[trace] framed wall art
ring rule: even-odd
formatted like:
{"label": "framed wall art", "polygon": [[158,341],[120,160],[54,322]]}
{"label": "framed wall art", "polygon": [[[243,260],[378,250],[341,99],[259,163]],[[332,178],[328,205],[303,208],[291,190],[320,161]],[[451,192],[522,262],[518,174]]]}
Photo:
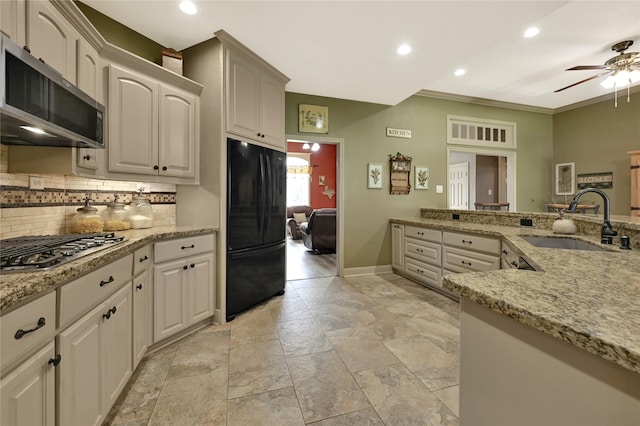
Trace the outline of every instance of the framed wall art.
{"label": "framed wall art", "polygon": [[304,104],[299,104],[299,132],[308,133],[328,133],[329,120],[328,111],[328,107]]}
{"label": "framed wall art", "polygon": [[575,162],[569,163],[560,163],[555,165],[555,195],[573,195],[575,192]]}
{"label": "framed wall art", "polygon": [[415,166],[415,183],[414,188],[417,190],[427,190],[428,188],[429,168],[422,166]]}
{"label": "framed wall art", "polygon": [[367,171],[368,171],[368,189],[382,189],[382,164],[376,163],[369,163]]}

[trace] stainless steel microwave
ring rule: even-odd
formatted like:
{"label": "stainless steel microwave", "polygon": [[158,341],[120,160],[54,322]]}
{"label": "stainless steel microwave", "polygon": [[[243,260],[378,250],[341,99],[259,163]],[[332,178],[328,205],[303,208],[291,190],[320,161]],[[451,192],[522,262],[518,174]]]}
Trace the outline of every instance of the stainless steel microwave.
{"label": "stainless steel microwave", "polygon": [[55,70],[0,33],[1,54],[0,61],[0,140],[2,144],[67,147],[104,148],[104,119],[105,109],[102,105],[65,79]]}

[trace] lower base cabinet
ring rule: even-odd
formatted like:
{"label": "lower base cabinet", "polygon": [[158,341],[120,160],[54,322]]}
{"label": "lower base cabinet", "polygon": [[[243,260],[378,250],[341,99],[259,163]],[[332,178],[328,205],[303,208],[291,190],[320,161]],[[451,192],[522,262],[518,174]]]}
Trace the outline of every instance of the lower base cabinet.
{"label": "lower base cabinet", "polygon": [[52,341],[32,356],[1,381],[0,386],[1,403],[0,408],[0,425],[7,425],[51,426],[55,425],[55,369],[54,342]]}
{"label": "lower base cabinet", "polygon": [[127,282],[121,289],[58,335],[58,347],[63,361],[60,365],[58,385],[59,425],[100,425],[132,374],[132,295],[131,284]]}

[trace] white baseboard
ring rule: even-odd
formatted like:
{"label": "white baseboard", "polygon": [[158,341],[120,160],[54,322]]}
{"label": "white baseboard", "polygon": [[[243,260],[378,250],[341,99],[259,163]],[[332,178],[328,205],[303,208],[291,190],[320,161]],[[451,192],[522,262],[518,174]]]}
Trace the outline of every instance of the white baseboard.
{"label": "white baseboard", "polygon": [[363,267],[349,268],[345,268],[343,271],[345,277],[353,276],[366,275],[371,275],[378,274],[389,273],[393,272],[391,265],[378,265],[376,266]]}

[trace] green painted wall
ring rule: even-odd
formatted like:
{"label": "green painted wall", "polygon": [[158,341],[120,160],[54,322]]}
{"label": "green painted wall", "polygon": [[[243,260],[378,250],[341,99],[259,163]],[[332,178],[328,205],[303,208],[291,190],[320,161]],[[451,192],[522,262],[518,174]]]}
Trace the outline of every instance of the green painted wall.
{"label": "green painted wall", "polygon": [[[614,107],[613,99],[569,111],[554,114],[553,119],[554,161],[557,163],[576,162],[576,174],[586,173],[613,172],[613,188],[604,190],[611,200],[611,214],[629,216],[630,198],[630,163],[627,151],[640,150],[640,92],[631,95],[631,102],[626,102],[626,92],[621,90],[618,94],[618,108]],[[602,205],[602,198],[595,194],[585,194],[580,200],[590,200]]]}
{"label": "green painted wall", "polygon": [[[298,133],[298,103],[329,106],[329,132],[326,136],[344,139],[344,203],[340,213],[345,227],[344,256],[344,268],[351,268],[390,264],[391,242],[388,220],[392,217],[418,216],[420,207],[447,208],[446,193],[436,194],[435,187],[438,183],[446,188],[447,169],[446,118],[449,114],[517,122],[517,209],[524,211],[541,211],[548,199],[552,176],[552,115],[528,112],[415,96],[411,97],[395,106],[390,106],[297,94],[286,93],[286,134],[312,139],[314,135]],[[430,170],[429,190],[423,191],[412,190],[409,195],[390,195],[388,154],[399,152],[413,156],[412,165],[428,166]],[[382,163],[384,167],[383,189],[367,189],[367,163]],[[412,129],[412,140],[386,137],[385,127]]]}
{"label": "green painted wall", "polygon": [[119,47],[157,64],[162,65],[162,52],[163,46],[135,31],[110,18],[94,9],[81,2],[75,2],[84,15],[85,15],[108,42]]}

